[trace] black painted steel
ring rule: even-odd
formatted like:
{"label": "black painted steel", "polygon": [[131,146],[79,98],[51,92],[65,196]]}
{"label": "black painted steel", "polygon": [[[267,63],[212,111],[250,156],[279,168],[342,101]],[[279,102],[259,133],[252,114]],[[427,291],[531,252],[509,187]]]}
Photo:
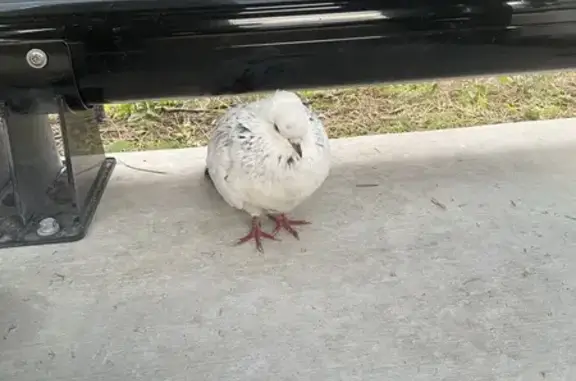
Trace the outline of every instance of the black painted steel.
{"label": "black painted steel", "polygon": [[[154,0],[9,0],[0,3],[0,247],[76,240],[84,236],[114,166],[114,160],[105,158],[96,123],[103,118],[102,108],[91,110],[91,106],[109,102],[179,96],[215,95],[270,90],[278,88],[306,88],[514,72],[576,68],[576,0],[536,0],[514,1],[484,0],[336,0],[332,1],[312,0]],[[60,114],[64,162],[60,161],[47,113]],[[38,234],[38,226],[46,217],[55,218],[60,228],[51,235]],[[26,57],[30,49],[39,49],[48,59],[42,65],[30,64]]]}
{"label": "black painted steel", "polygon": [[[0,248],[25,245],[74,241],[84,237],[115,164],[114,159],[105,158],[96,120],[92,110],[71,112],[63,99],[57,98],[54,103],[58,109],[64,150],[64,163],[60,159],[53,130],[46,115],[34,113],[22,113],[14,110],[8,105],[0,105]],[[47,218],[55,219],[59,227],[53,234],[46,236],[37,233],[41,221]]]}
{"label": "black painted steel", "polygon": [[[238,0],[187,1],[181,0],[68,1],[36,0],[0,4],[0,38],[41,45],[41,40],[65,40],[71,50],[75,76],[83,99],[88,104],[146,98],[237,93],[284,88],[300,88],[513,72],[576,68],[576,0],[497,1],[493,0],[416,0],[408,1],[390,0],[280,1]],[[0,89],[9,75],[9,70],[0,70]]]}
{"label": "black painted steel", "polygon": [[[99,131],[96,113],[83,102],[76,83],[71,60],[71,47],[63,41],[55,40],[31,41],[2,39],[0,43],[0,248],[24,245],[50,243],[78,240],[85,235],[116,161],[105,157]],[[55,131],[48,118],[49,113],[58,113],[60,125],[59,140],[53,135]],[[31,49],[41,49],[41,55],[30,61],[26,58]],[[51,221],[46,229],[42,228],[45,221]]]}

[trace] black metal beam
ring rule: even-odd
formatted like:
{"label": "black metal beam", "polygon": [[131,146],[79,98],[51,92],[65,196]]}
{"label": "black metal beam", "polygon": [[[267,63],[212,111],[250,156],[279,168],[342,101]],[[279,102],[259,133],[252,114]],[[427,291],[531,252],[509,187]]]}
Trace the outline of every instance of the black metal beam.
{"label": "black metal beam", "polygon": [[[0,4],[0,39],[41,44],[41,40],[63,40],[70,46],[76,79],[82,99],[88,104],[161,97],[228,94],[284,88],[316,87],[502,73],[576,68],[576,0],[545,1],[447,0],[380,1],[372,0],[296,1],[219,0],[205,1],[166,0],[158,1],[133,0],[115,1],[34,0]],[[11,72],[0,69],[0,95],[17,85]]]}

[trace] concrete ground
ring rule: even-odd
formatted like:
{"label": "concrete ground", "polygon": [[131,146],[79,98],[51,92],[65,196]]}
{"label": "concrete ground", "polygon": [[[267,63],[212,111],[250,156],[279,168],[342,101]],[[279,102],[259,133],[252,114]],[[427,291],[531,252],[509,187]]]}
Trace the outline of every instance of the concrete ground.
{"label": "concrete ground", "polygon": [[[294,380],[503,381],[576,380],[576,121],[567,120],[348,139],[333,142],[334,169],[324,188],[292,215],[312,220],[314,224],[301,230],[301,242],[283,233],[281,242],[265,241],[265,254],[259,254],[252,245],[234,247],[230,244],[248,230],[248,217],[226,206],[203,178],[204,149],[123,154],[87,239],[73,244],[0,250],[0,381],[57,380],[160,380]],[[168,172],[164,175],[132,170],[123,164]]]}

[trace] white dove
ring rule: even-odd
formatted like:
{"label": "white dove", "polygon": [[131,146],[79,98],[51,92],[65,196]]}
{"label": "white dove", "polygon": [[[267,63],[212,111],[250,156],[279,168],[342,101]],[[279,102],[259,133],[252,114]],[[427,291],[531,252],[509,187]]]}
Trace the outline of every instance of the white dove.
{"label": "white dove", "polygon": [[[293,92],[278,90],[269,97],[247,104],[234,107],[228,110],[224,116],[218,120],[207,147],[206,174],[225,201],[231,206],[249,213],[252,217],[252,229],[247,235],[239,239],[238,244],[254,239],[258,251],[263,251],[261,238],[275,239],[275,235],[283,228],[299,239],[298,233],[292,226],[309,224],[308,221],[289,219],[286,215],[316,191],[326,179],[330,170],[330,149],[328,137],[318,116],[302,103],[301,99]],[[262,231],[260,218],[265,213],[277,223],[271,235]]]}

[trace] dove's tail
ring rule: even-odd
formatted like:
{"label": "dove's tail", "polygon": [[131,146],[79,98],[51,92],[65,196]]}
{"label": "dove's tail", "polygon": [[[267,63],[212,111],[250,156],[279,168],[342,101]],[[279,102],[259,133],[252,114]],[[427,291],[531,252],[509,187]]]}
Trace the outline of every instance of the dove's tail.
{"label": "dove's tail", "polygon": [[206,168],[204,174],[205,177],[209,180],[212,185],[214,185],[213,180],[211,178],[208,168]]}

